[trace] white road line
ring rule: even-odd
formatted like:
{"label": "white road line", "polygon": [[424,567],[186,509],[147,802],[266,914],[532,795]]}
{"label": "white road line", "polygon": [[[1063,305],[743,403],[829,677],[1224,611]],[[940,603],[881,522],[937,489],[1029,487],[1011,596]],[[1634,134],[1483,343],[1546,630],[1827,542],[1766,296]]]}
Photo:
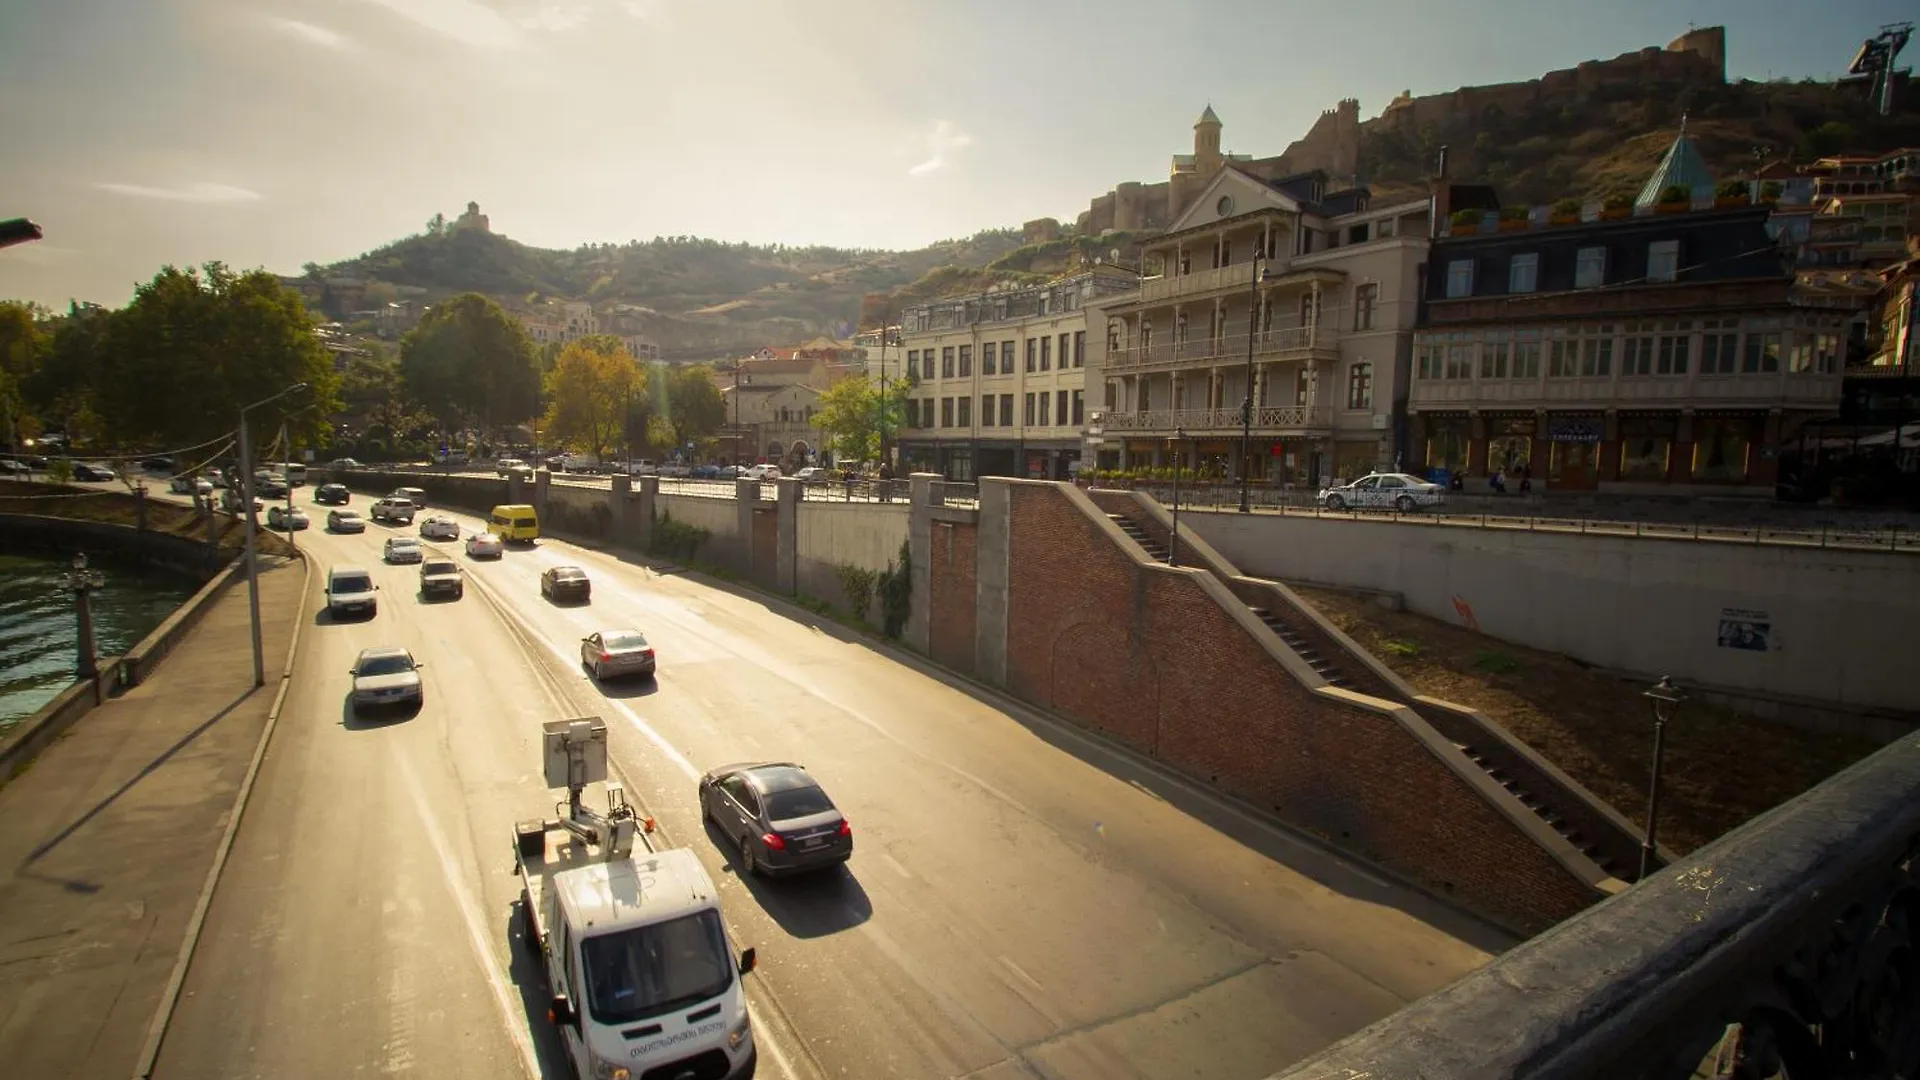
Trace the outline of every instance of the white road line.
{"label": "white road line", "polygon": [[447,840],[433,816],[414,769],[405,754],[396,758],[423,826],[466,927],[475,957],[484,971],[505,1027],[521,1055],[525,1076],[536,1079],[541,1075],[541,1069],[527,1029],[525,1013],[516,1000],[505,973],[499,969],[485,932],[477,902],[462,885],[458,866]]}
{"label": "white road line", "polygon": [[887,852],[881,850],[879,857],[881,861],[904,878],[911,879],[915,876],[902,864]]}

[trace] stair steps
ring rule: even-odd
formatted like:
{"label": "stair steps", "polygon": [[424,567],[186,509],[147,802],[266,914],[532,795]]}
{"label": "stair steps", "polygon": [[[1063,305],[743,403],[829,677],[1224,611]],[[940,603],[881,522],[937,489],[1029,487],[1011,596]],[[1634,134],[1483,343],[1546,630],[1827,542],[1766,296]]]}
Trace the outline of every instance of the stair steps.
{"label": "stair steps", "polygon": [[1608,873],[1620,876],[1620,869],[1614,859],[1608,856],[1576,827],[1568,823],[1561,814],[1547,806],[1539,797],[1527,791],[1504,771],[1469,744],[1454,743],[1455,748],[1490,777],[1511,793],[1525,806],[1572,845]]}
{"label": "stair steps", "polygon": [[1169,553],[1168,548],[1154,539],[1141,525],[1124,515],[1118,514],[1108,514],[1109,518],[1127,535],[1144,549],[1150,558],[1158,562],[1166,563]]}

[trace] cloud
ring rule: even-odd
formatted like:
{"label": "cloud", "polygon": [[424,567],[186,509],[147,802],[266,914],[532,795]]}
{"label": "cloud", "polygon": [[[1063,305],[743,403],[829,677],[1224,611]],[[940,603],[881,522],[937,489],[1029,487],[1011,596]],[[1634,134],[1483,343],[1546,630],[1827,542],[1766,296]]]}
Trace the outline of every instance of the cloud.
{"label": "cloud", "polygon": [[280,32],[318,46],[331,49],[343,49],[351,46],[351,40],[339,32],[320,26],[298,20],[276,16],[264,16],[264,21]]}
{"label": "cloud", "polygon": [[520,43],[519,29],[513,22],[492,8],[471,0],[368,0],[412,21],[422,27],[474,48],[493,50],[511,49]]}
{"label": "cloud", "polygon": [[101,182],[94,185],[99,190],[129,197],[153,200],[205,204],[220,204],[259,201],[264,197],[256,192],[235,186],[203,181],[197,181],[176,187],[159,187],[131,184]]}
{"label": "cloud", "polygon": [[659,0],[625,0],[621,5],[630,16],[637,19],[649,19],[659,11]]}
{"label": "cloud", "polygon": [[918,142],[927,157],[907,170],[908,175],[917,177],[930,174],[947,166],[952,155],[971,144],[973,140],[971,136],[955,128],[948,120],[936,120],[932,130]]}
{"label": "cloud", "polygon": [[556,4],[549,4],[517,17],[518,24],[526,29],[556,32],[572,29],[588,21],[593,12],[582,6],[567,6]]}

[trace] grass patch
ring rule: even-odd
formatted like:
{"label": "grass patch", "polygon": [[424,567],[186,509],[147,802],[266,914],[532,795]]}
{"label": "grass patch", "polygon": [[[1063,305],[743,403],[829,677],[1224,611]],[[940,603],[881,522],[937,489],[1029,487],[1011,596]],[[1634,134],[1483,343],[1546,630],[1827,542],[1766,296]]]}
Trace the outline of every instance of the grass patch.
{"label": "grass patch", "polygon": [[[1384,610],[1365,598],[1309,587],[1296,588],[1362,647],[1372,651],[1420,693],[1475,708],[1519,738],[1635,822],[1643,821],[1652,743],[1652,717],[1641,684],[1622,681],[1560,655],[1505,642],[1427,616]],[[1662,787],[1661,837],[1676,852],[1688,852],[1812,787],[1880,747],[1868,739],[1802,730],[1696,701],[1686,702],[1666,729],[1666,763]]]}

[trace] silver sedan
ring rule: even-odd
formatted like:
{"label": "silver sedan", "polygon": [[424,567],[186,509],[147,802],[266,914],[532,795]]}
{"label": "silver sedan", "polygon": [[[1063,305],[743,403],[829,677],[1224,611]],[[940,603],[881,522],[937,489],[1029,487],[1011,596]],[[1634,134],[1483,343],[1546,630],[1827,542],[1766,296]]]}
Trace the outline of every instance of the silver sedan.
{"label": "silver sedan", "polygon": [[641,632],[634,630],[603,630],[582,638],[581,651],[582,663],[596,680],[628,675],[636,675],[652,678],[656,671],[656,656],[653,648]]}
{"label": "silver sedan", "polygon": [[352,677],[351,704],[355,713],[386,707],[418,709],[424,702],[424,688],[420,673],[424,663],[416,660],[407,649],[399,646],[362,649],[350,673]]}

